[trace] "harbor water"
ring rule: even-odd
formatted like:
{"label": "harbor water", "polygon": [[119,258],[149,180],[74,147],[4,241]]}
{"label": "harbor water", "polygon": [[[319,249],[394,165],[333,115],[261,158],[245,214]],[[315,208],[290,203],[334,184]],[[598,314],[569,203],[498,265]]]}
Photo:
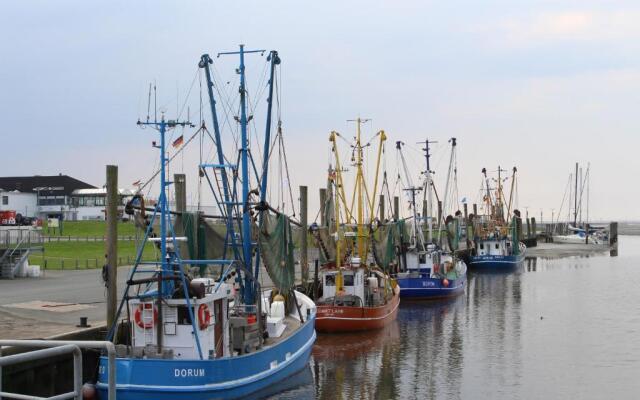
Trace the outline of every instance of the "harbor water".
{"label": "harbor water", "polygon": [[613,258],[606,253],[584,257],[554,258],[527,258],[520,272],[505,274],[470,274],[465,294],[450,302],[403,302],[396,322],[380,332],[345,335],[319,335],[308,370],[287,382],[296,388],[275,395],[279,399],[498,399],[631,399],[640,396],[640,303],[637,299],[640,282],[640,236],[620,236],[619,256]]}

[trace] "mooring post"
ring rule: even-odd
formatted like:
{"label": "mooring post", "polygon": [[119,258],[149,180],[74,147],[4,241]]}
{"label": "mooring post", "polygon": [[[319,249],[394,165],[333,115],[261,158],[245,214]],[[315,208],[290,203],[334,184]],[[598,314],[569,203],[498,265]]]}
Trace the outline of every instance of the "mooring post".
{"label": "mooring post", "polygon": [[313,300],[316,301],[318,297],[319,277],[318,279],[319,269],[319,259],[315,259],[314,277],[313,294]]}
{"label": "mooring post", "polygon": [[113,165],[107,165],[106,170],[106,238],[105,245],[107,273],[107,326],[109,329],[116,323],[117,303],[117,245],[118,197],[118,167]]}
{"label": "mooring post", "polygon": [[301,276],[303,285],[308,285],[309,276],[308,253],[308,195],[307,197],[308,190],[307,186],[300,186],[300,224],[302,225],[301,240]]}
{"label": "mooring post", "polygon": [[473,204],[473,212],[474,216],[478,215],[477,208],[477,204]]}
{"label": "mooring post", "polygon": [[385,210],[384,195],[380,195],[379,198],[379,211],[380,221],[383,222],[385,218]]}
{"label": "mooring post", "polygon": [[319,190],[320,204],[320,215],[321,221],[320,225],[323,226],[327,226],[327,222],[325,212],[325,206],[327,194],[327,192],[326,188],[320,188]]}
{"label": "mooring post", "polygon": [[467,221],[468,217],[468,208],[467,203],[463,203],[464,217],[465,221]]}
{"label": "mooring post", "polygon": [[527,235],[527,239],[531,238],[531,222],[529,217],[527,217],[526,220]]}
{"label": "mooring post", "polygon": [[589,223],[585,224],[585,244],[588,244],[589,242]]}
{"label": "mooring post", "polygon": [[394,203],[393,201],[394,207],[394,218],[397,222],[399,219],[399,198],[398,196],[394,196]]}

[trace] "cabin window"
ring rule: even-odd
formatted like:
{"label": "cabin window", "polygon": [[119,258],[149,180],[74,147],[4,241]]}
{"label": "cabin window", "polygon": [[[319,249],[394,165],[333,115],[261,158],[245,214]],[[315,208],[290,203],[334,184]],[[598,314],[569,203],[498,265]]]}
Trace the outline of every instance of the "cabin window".
{"label": "cabin window", "polygon": [[495,245],[496,250],[497,249],[499,249],[499,245],[497,242]]}
{"label": "cabin window", "polygon": [[354,286],[354,275],[344,275],[344,286]]}
{"label": "cabin window", "polygon": [[191,325],[191,321],[188,308],[186,305],[182,305],[177,307],[178,324],[181,325]]}
{"label": "cabin window", "polygon": [[484,249],[484,245],[482,242],[480,245],[480,249]]}
{"label": "cabin window", "polygon": [[335,286],[335,275],[327,275],[325,278],[325,286]]}
{"label": "cabin window", "polygon": [[9,197],[7,196],[2,196],[2,205],[8,205],[9,201]]}
{"label": "cabin window", "polygon": [[426,262],[426,254],[419,254],[419,263],[421,264],[425,264]]}

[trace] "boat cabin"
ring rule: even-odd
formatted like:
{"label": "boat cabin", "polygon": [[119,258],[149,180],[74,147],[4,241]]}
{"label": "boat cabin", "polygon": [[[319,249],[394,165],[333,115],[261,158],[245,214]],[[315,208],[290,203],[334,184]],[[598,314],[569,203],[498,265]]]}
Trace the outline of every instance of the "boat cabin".
{"label": "boat cabin", "polygon": [[477,255],[482,256],[505,256],[513,254],[512,244],[510,240],[504,239],[499,240],[479,240],[476,249]]}
{"label": "boat cabin", "polygon": [[[130,299],[129,304],[129,312],[132,318],[131,331],[132,354],[141,356],[176,359],[199,359],[198,349],[195,342],[189,309],[185,299],[181,298],[165,299],[159,310],[155,298],[143,299]],[[209,359],[229,356],[231,352],[228,324],[228,301],[233,291],[230,285],[223,283],[219,284],[212,279],[202,278],[193,280],[192,284],[202,284],[204,291],[203,295],[190,299],[192,314],[195,320],[196,331],[203,357]],[[158,337],[158,326],[161,322],[162,328]],[[162,353],[154,352],[158,347],[162,348]]]}

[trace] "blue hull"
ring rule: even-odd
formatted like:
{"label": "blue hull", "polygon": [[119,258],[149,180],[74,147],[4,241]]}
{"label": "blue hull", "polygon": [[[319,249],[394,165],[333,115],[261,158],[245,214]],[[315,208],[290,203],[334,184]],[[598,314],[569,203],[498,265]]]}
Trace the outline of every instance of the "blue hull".
{"label": "blue hull", "polygon": [[[274,346],[246,355],[210,360],[176,360],[119,358],[116,362],[116,371],[117,399],[122,400],[158,400],[183,398],[193,400],[228,399],[241,398],[262,391],[303,370],[307,365],[316,335],[314,327],[315,323],[314,314],[295,334]],[[101,398],[106,399],[107,383],[107,357],[101,357],[100,362],[98,388]]]}
{"label": "blue hull", "polygon": [[501,256],[497,255],[477,256],[470,256],[468,263],[469,267],[477,271],[492,272],[506,272],[513,271],[521,265],[524,259],[524,254],[519,255]]}
{"label": "blue hull", "polygon": [[397,282],[400,287],[400,297],[407,299],[437,299],[454,297],[463,293],[466,285],[466,275],[458,279],[449,279],[449,284],[446,288],[442,283],[442,279],[438,278],[432,278],[424,273],[417,277],[398,278]]}

